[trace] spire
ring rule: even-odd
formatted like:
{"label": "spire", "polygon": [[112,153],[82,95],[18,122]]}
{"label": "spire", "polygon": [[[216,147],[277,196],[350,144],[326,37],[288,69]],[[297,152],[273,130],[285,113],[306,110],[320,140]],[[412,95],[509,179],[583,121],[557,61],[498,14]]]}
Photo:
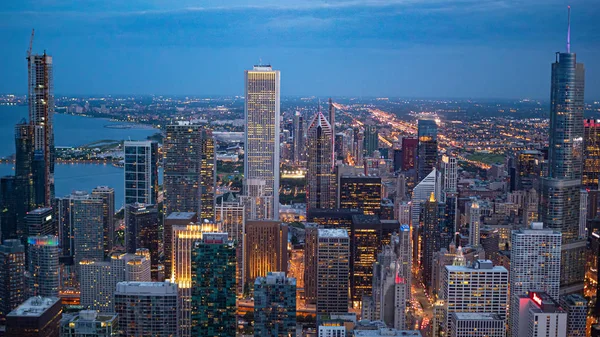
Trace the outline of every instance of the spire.
{"label": "spire", "polygon": [[570,24],[571,8],[572,7],[568,6],[568,23],[567,40],[567,53],[570,53],[570,34],[571,28]]}
{"label": "spire", "polygon": [[432,202],[436,202],[435,195],[436,194],[432,191],[430,195],[429,202],[434,203]]}
{"label": "spire", "polygon": [[459,246],[456,253],[456,256],[454,257],[452,265],[455,266],[466,266],[466,260],[463,254],[463,251],[461,246]]}

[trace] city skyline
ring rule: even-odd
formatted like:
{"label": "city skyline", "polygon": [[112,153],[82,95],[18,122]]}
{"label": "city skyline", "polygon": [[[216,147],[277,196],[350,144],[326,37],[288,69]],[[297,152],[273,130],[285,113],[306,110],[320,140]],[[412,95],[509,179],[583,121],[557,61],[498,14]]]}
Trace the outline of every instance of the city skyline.
{"label": "city skyline", "polygon": [[[565,2],[556,0],[548,2],[529,1],[518,5],[503,1],[465,2],[439,1],[315,1],[280,4],[274,1],[219,4],[209,0],[200,9],[189,2],[180,0],[168,7],[152,2],[123,5],[113,2],[88,7],[71,3],[49,2],[43,9],[28,1],[8,6],[0,14],[6,24],[0,30],[7,34],[6,49],[16,51],[6,56],[6,83],[0,83],[0,92],[19,93],[23,79],[21,51],[25,53],[31,28],[36,27],[35,51],[42,51],[41,44],[56,58],[55,67],[62,75],[55,80],[58,94],[177,94],[234,95],[243,93],[243,85],[235,75],[253,63],[270,63],[286,74],[282,79],[285,95],[312,95],[323,92],[333,96],[369,96],[507,98],[529,97],[538,99],[547,97],[549,69],[546,64],[551,61],[553,52],[565,50],[566,42]],[[598,35],[593,19],[600,11],[600,6],[592,1],[573,1],[573,47],[580,52],[582,62],[588,64],[588,76],[597,77],[600,71],[596,61],[600,52]],[[586,94],[589,98],[600,97],[600,85],[589,83]],[[63,19],[58,26],[46,24],[58,15]],[[121,74],[123,81],[115,81],[108,74]],[[195,81],[200,74],[215,81]],[[232,23],[230,27],[221,25],[222,16]],[[369,21],[371,17],[379,17],[377,26]],[[177,60],[195,59],[193,65]],[[167,27],[170,34],[163,33],[160,27]],[[456,79],[460,79],[461,85],[456,87]]]}

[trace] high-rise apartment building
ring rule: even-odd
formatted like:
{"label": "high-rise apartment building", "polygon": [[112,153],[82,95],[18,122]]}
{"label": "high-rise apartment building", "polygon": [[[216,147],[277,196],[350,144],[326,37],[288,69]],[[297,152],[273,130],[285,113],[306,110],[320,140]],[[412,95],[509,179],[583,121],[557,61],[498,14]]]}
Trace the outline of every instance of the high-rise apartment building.
{"label": "high-rise apartment building", "polygon": [[136,203],[152,204],[153,205],[157,204],[158,192],[159,187],[158,180],[158,165],[160,159],[158,153],[158,143],[150,141],[124,141],[124,161],[125,191],[125,205]]}
{"label": "high-rise apartment building", "polygon": [[326,314],[348,312],[349,296],[349,271],[350,241],[347,230],[342,229],[318,229],[317,257],[317,301],[316,308],[317,316]]}
{"label": "high-rise apartment building", "polygon": [[58,296],[59,284],[59,245],[57,236],[38,236],[28,238],[28,272],[29,292],[32,296],[53,297]]}
{"label": "high-rise apartment building", "polygon": [[312,225],[305,227],[305,238],[304,261],[304,273],[303,277],[304,281],[304,296],[307,303],[312,304],[316,304],[317,288],[317,268],[318,226]]}
{"label": "high-rise apartment building", "polygon": [[278,221],[247,221],[245,227],[245,233],[244,242],[245,246],[244,271],[244,285],[252,285],[257,277],[265,277],[269,271],[282,271],[287,272],[288,260],[287,248],[288,230],[288,226]]}
{"label": "high-rise apartment building", "polygon": [[110,261],[102,262],[86,260],[81,261],[79,266],[80,270],[80,296],[81,306],[88,309],[104,313],[110,313],[114,312],[114,294],[117,283],[129,281],[147,282],[151,282],[150,264],[150,260],[142,255],[128,254],[115,254],[111,257]]}
{"label": "high-rise apartment building", "polygon": [[374,154],[372,153],[379,148],[379,138],[377,127],[376,125],[366,125],[364,132],[364,154],[366,157],[370,157]]}
{"label": "high-rise apartment building", "polygon": [[177,284],[166,282],[121,282],[117,284],[115,295],[115,310],[118,315],[118,319],[119,331],[121,336],[158,336],[162,337],[179,336],[178,332],[179,324],[179,314]]}
{"label": "high-rise apartment building", "polygon": [[245,216],[245,208],[243,203],[242,203],[230,193],[228,198],[223,197],[220,203],[217,203],[216,214],[216,222],[220,225],[221,231],[228,234],[229,240],[234,242],[236,249],[236,285],[238,294],[241,294],[243,290],[244,260],[244,248]]}
{"label": "high-rise apartment building", "polygon": [[255,65],[253,69],[245,71],[245,129],[244,194],[254,203],[259,203],[264,200],[272,206],[267,208],[265,214],[260,213],[253,215],[257,219],[279,220],[279,174],[280,148],[279,144],[280,120],[280,73],[269,65]]}
{"label": "high-rise apartment building", "polygon": [[417,160],[417,181],[421,181],[430,174],[437,164],[438,146],[437,138],[438,128],[436,122],[433,120],[418,120],[418,137]]}
{"label": "high-rise apartment building", "polygon": [[115,313],[107,314],[99,314],[98,312],[91,310],[83,310],[75,314],[64,314],[60,322],[60,337],[106,337],[117,336],[119,330],[118,321],[118,317]]}
{"label": "high-rise apartment building", "polygon": [[29,53],[27,57],[28,63],[28,92],[29,114],[29,121],[34,130],[34,147],[40,162],[41,173],[38,176],[42,182],[43,189],[39,192],[43,197],[38,199],[44,203],[39,206],[51,207],[54,196],[54,145],[53,118],[55,105],[54,104],[53,79],[53,58],[45,53],[41,55]]}
{"label": "high-rise apartment building", "polygon": [[113,248],[115,236],[114,220],[115,210],[115,193],[114,188],[106,186],[98,186],[92,190],[91,195],[102,200],[103,202],[103,228],[104,236],[103,240],[104,248],[104,253],[105,257],[109,257]]}
{"label": "high-rise apartment building", "polygon": [[584,82],[585,72],[583,64],[577,63],[576,54],[571,52],[569,44],[567,52],[556,53],[556,61],[552,65],[550,119],[548,165],[548,177],[544,177],[541,181],[540,219],[547,228],[562,232],[561,275],[561,292],[566,293],[579,291],[583,288],[586,241],[579,236],[579,218],[580,192],[582,176],[584,127],[583,117],[584,109]]}
{"label": "high-rise apartment building", "polygon": [[442,304],[442,308],[441,322],[435,322],[433,323],[441,325],[441,331],[450,332],[451,313],[485,313],[498,314],[503,321],[506,317],[506,312],[508,300],[508,272],[504,267],[494,266],[492,262],[488,260],[477,260],[473,264],[468,266],[452,265],[445,266],[442,279],[443,279],[442,288],[439,295]]}
{"label": "high-rise apartment building", "polygon": [[600,166],[600,120],[586,119],[584,122],[583,157],[582,187],[592,190],[599,190]]}
{"label": "high-rise apartment building", "polygon": [[486,313],[464,313],[452,313],[450,323],[450,328],[449,337],[469,337],[474,336],[497,337],[506,337],[505,321],[498,314]]}
{"label": "high-rise apartment building", "polygon": [[457,192],[458,174],[458,169],[457,158],[454,156],[442,155],[443,187],[444,192],[449,193],[453,193]]}
{"label": "high-rise apartment building", "polygon": [[284,272],[270,272],[264,277],[260,277],[255,280],[254,287],[254,336],[259,337],[267,336],[272,337],[283,337],[294,336],[296,333],[296,278],[287,278]]}
{"label": "high-rise apartment building", "polygon": [[167,126],[163,152],[165,156],[164,166],[165,205],[167,214],[174,212],[196,212],[201,219],[208,219],[214,222],[215,204],[216,167],[215,144],[212,131],[201,125],[195,125],[188,122],[180,122],[179,124]]}
{"label": "high-rise apartment building", "polygon": [[366,176],[342,175],[339,179],[339,199],[339,209],[357,209],[362,211],[367,215],[372,215],[379,214],[382,198],[382,185],[380,177],[372,176]]}
{"label": "high-rise apartment building", "polygon": [[[234,243],[228,239],[227,233],[203,233],[202,240],[194,243],[191,259],[191,279],[192,283],[191,300],[191,335],[201,337],[218,336],[225,337],[236,335],[236,280],[235,276],[236,268],[235,260],[236,252]],[[257,320],[255,315],[255,332],[257,325]]]}
{"label": "high-rise apartment building", "polygon": [[334,167],[334,148],[332,127],[320,110],[312,120],[309,125],[307,135],[307,170],[306,177],[307,193],[306,197],[307,201],[307,209],[324,209],[335,208],[335,197],[336,191],[334,186],[335,176],[333,171]]}
{"label": "high-rise apartment building", "polygon": [[25,277],[25,248],[18,239],[7,239],[0,247],[0,325],[4,325],[7,314],[21,304],[25,299],[26,288]]}
{"label": "high-rise apartment building", "polygon": [[518,336],[518,325],[516,321],[519,315],[513,309],[517,309],[520,296],[526,295],[531,291],[543,291],[553,298],[558,298],[560,283],[560,271],[561,233],[550,229],[544,229],[542,223],[533,222],[529,229],[521,229],[512,231],[511,238],[510,280],[511,306],[512,336]]}
{"label": "high-rise apartment building", "polygon": [[6,320],[6,326],[5,337],[59,337],[61,315],[62,313],[62,304],[60,298],[56,297],[43,297],[35,296],[28,299],[7,315]]}
{"label": "high-rise apartment building", "polygon": [[125,231],[126,251],[134,255],[138,249],[144,248],[149,250],[151,260],[152,280],[158,280],[158,262],[160,254],[160,235],[158,213],[156,206],[137,203],[128,204],[125,211],[126,227]]}
{"label": "high-rise apartment building", "polygon": [[84,191],[75,191],[68,197],[70,205],[70,233],[64,233],[60,237],[72,240],[73,244],[72,249],[75,265],[78,265],[81,260],[89,260],[102,261],[104,257],[104,204],[102,199],[91,195]]}

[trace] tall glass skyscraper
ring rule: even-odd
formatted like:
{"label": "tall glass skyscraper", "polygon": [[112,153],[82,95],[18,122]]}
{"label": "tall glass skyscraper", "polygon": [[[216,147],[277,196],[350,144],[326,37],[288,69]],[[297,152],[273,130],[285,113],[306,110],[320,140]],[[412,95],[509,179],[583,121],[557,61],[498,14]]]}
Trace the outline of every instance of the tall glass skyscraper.
{"label": "tall glass skyscraper", "polygon": [[333,135],[331,126],[324,115],[319,111],[312,120],[308,128],[307,163],[307,209],[326,209],[335,207],[335,190],[333,187],[334,178],[333,167],[334,163],[333,140]]}
{"label": "tall glass skyscraper", "polygon": [[201,125],[192,125],[188,123],[167,126],[164,150],[165,155],[164,182],[166,195],[165,199],[166,215],[175,212],[196,212],[201,219],[214,220],[215,204],[216,165],[215,158],[215,146],[212,131]]}
{"label": "tall glass skyscraper", "polygon": [[568,293],[582,290],[584,278],[585,252],[586,240],[579,234],[579,223],[580,193],[582,174],[584,91],[584,65],[577,62],[575,53],[571,53],[569,45],[567,53],[556,53],[556,61],[552,64],[549,153],[548,177],[543,178],[541,182],[540,217],[545,227],[562,232],[561,270],[561,293]]}
{"label": "tall glass skyscraper", "polygon": [[139,203],[156,205],[158,196],[158,164],[159,160],[158,153],[158,143],[150,141],[124,141],[125,183],[125,204]]}
{"label": "tall glass skyscraper", "polygon": [[418,138],[417,159],[418,181],[420,181],[426,177],[433,169],[436,165],[437,161],[438,149],[437,137],[438,129],[436,122],[433,120],[418,120]]}
{"label": "tall glass skyscraper", "polygon": [[279,177],[280,149],[279,144],[280,134],[280,73],[269,65],[255,65],[253,69],[245,71],[245,122],[246,127],[245,140],[244,183],[244,193],[252,203],[257,204],[266,203],[269,207],[249,207],[249,209],[265,210],[249,215],[255,219],[264,219],[279,220],[278,208],[279,204]]}

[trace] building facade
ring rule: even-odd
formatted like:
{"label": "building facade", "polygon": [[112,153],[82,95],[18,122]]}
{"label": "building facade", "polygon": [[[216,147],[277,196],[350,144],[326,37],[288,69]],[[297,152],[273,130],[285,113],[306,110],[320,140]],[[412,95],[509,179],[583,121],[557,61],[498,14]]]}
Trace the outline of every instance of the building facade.
{"label": "building facade", "polygon": [[26,288],[25,275],[25,249],[20,240],[14,239],[4,240],[4,242],[0,247],[0,324],[4,325],[6,315],[22,303],[25,299]]}
{"label": "building facade", "polygon": [[430,174],[433,169],[437,166],[438,145],[437,138],[438,128],[436,122],[432,120],[418,120],[418,137],[417,160],[417,181],[421,181]]}
{"label": "building facade", "polygon": [[317,257],[317,301],[316,308],[317,316],[327,314],[348,312],[349,298],[349,271],[350,241],[347,230],[342,229],[318,229]]}
{"label": "building facade", "polygon": [[307,171],[306,175],[307,195],[307,210],[314,209],[323,209],[335,208],[335,192],[334,183],[335,179],[333,171],[334,163],[333,135],[331,126],[323,114],[319,111],[312,120],[309,125],[307,135]]}
{"label": "building facade", "polygon": [[28,291],[31,296],[54,297],[58,296],[59,286],[59,245],[57,236],[38,236],[38,237],[28,237],[28,256],[29,260],[28,271]]}
{"label": "building facade", "polygon": [[157,202],[159,185],[158,182],[158,166],[160,159],[158,153],[158,143],[150,141],[124,141],[124,154],[125,200],[125,205],[136,203],[141,203],[155,205]]}
{"label": "building facade", "polygon": [[287,278],[284,272],[269,272],[266,277],[260,277],[255,280],[254,287],[254,336],[259,337],[267,336],[270,337],[283,337],[294,336],[296,333],[296,278]]}

